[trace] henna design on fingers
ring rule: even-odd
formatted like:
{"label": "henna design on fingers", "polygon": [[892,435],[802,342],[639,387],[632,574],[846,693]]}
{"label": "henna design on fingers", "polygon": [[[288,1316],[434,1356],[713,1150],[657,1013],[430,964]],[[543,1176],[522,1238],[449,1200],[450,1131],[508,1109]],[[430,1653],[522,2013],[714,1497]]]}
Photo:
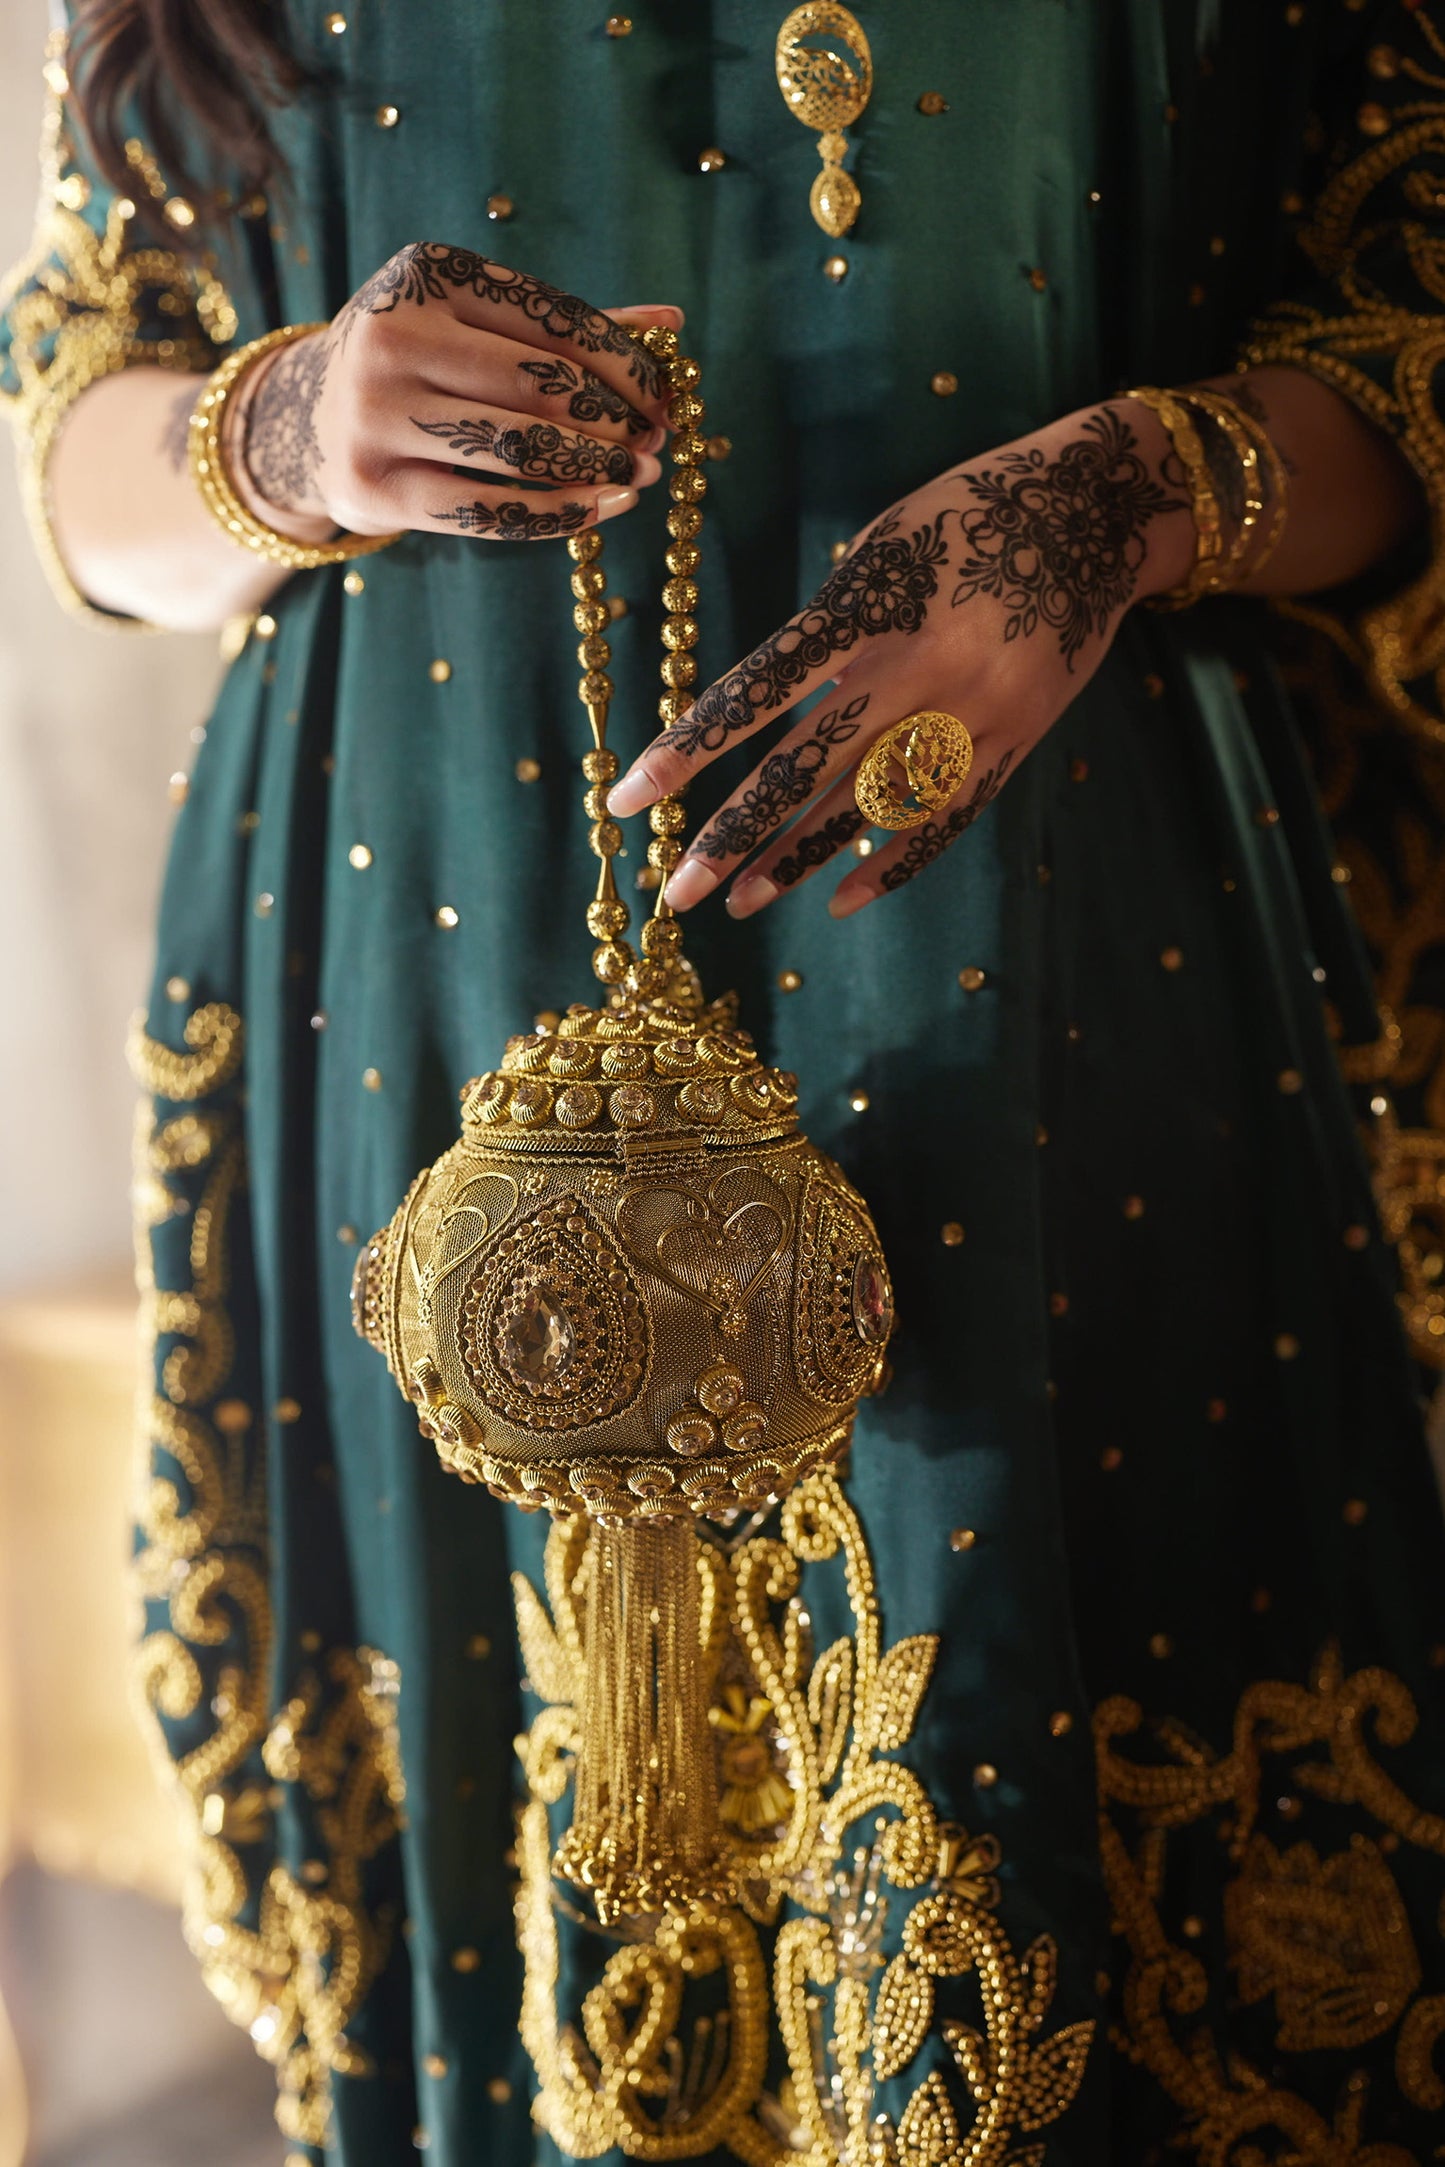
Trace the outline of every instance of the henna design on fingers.
{"label": "henna design on fingers", "polygon": [[195,384],[189,384],[173,401],[160,440],[160,447],[172,470],[180,474],[187,467],[190,421],[197,395]]}
{"label": "henna design on fingers", "polygon": [[1172,495],[1150,475],[1132,430],[1113,409],[1101,409],[1083,422],[1084,433],[1052,453],[1040,448],[1003,454],[995,467],[977,467],[961,475],[977,506],[961,515],[966,553],[952,599],[954,606],[981,594],[1001,602],[1007,612],[1004,641],[1031,636],[1042,624],[1054,632],[1069,671],[1089,636],[1103,634],[1132,598],[1145,553],[1144,531],[1152,518],[1189,507],[1186,497]]}
{"label": "henna design on fingers", "polygon": [[501,426],[484,417],[424,422],[413,417],[414,425],[430,435],[445,439],[450,449],[469,457],[489,455],[526,478],[587,485],[608,482],[630,485],[637,469],[633,455],[624,447],[585,438],[570,438],[550,423],[535,423],[525,427]]}
{"label": "henna design on fingers", "polygon": [[567,397],[569,418],[581,424],[605,419],[626,428],[631,435],[649,432],[654,425],[610,386],[566,361],[553,356],[526,359],[519,365],[522,372],[533,378],[542,397]]}
{"label": "henna design on fingers", "polygon": [[469,292],[482,301],[512,306],[550,336],[564,338],[584,352],[608,352],[627,362],[629,375],[652,397],[660,396],[666,381],[664,364],[618,324],[582,300],[525,273],[514,271],[470,250],[439,243],[415,243],[395,254],[353,297],[342,313],[343,339],[358,315],[391,313],[404,302],[420,306],[431,300],[444,300],[448,290]]}
{"label": "henna design on fingers", "polygon": [[537,511],[524,500],[509,500],[493,504],[478,500],[434,515],[438,520],[455,524],[460,532],[506,539],[542,539],[570,535],[586,524],[592,506],[570,501],[555,511]]}
{"label": "henna design on fingers", "polygon": [[692,843],[686,855],[721,859],[744,855],[757,847],[792,809],[806,800],[815,789],[830,749],[848,743],[856,736],[872,695],[864,694],[821,717],[809,737],[796,746],[775,752],[762,763],[755,786],[747,790],[738,804],[724,807]]}
{"label": "henna design on fingers", "polygon": [[331,342],[326,334],[318,334],[282,348],[268,367],[245,411],[241,459],[254,486],[266,502],[287,510],[304,510],[314,495],[315,476],[323,457],[313,422],[330,360]]}
{"label": "henna design on fingers", "polygon": [[804,611],[698,699],[686,716],[663,733],[658,743],[682,755],[718,751],[732,735],[746,730],[777,706],[834,656],[851,650],[859,640],[887,632],[914,633],[922,626],[938,585],[938,568],[946,563],[948,551],[941,532],[949,510],[906,536],[900,532],[902,513],[896,509],[884,515],[847,559],[842,560]]}
{"label": "henna design on fingers", "polygon": [[1020,747],[1007,748],[995,766],[986,771],[975,785],[968,800],[938,821],[930,821],[913,834],[902,857],[880,873],[880,890],[891,892],[904,885],[935,860],[974,823],[985,808],[999,793]]}
{"label": "henna design on fingers", "polygon": [[793,851],[773,864],[765,876],[780,888],[789,888],[811,871],[822,865],[854,839],[868,825],[862,813],[853,807],[845,807],[828,818],[821,827],[801,836]]}

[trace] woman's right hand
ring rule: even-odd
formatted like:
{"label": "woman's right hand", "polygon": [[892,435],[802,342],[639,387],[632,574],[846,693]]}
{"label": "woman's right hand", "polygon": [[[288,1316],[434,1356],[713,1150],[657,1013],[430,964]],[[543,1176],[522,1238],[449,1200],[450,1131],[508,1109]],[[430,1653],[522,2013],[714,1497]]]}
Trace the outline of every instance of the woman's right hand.
{"label": "woman's right hand", "polygon": [[248,372],[228,415],[227,452],[238,490],[252,511],[298,541],[320,541],[339,527],[363,535],[406,529],[500,539],[543,539],[573,534],[631,508],[639,490],[659,478],[667,396],[664,368],[624,325],[682,325],[681,310],[662,306],[603,312],[566,293],[468,250],[420,242],[400,250],[348,302],[328,328],[278,349]]}

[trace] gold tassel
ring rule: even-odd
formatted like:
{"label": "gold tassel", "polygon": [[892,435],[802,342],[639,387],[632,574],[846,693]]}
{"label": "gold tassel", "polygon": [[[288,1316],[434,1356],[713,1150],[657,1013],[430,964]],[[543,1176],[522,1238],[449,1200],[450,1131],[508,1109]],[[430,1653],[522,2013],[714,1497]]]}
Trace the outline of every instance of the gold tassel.
{"label": "gold tassel", "polygon": [[717,1785],[708,1710],[713,1679],[703,1640],[699,1542],[690,1521],[595,1526],[590,1536],[582,1700],[573,1821],[557,1852],[556,1871],[592,1895],[600,1921],[704,1901],[729,1901],[731,1876],[717,1812]]}

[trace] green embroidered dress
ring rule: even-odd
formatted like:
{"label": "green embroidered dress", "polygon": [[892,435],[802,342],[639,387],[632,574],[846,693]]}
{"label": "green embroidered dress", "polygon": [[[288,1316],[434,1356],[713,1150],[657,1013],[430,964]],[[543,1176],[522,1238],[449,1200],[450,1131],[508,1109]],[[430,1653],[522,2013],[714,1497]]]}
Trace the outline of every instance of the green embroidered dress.
{"label": "green embroidered dress", "polygon": [[[175,1763],[194,1860],[185,1927],[212,1986],[276,2066],[295,2161],[516,2167],[578,2153],[938,2167],[1095,2167],[1165,2158],[1395,2167],[1435,2156],[1445,2108],[1445,1547],[1394,1285],[1330,1032],[1375,1037],[1373,994],[1261,609],[1236,603],[1131,617],[1099,674],[974,828],[926,876],[842,925],[817,880],[742,929],[705,909],[688,941],[710,991],[736,986],[759,1044],[803,1079],[805,1126],[870,1199],[898,1285],[894,1382],[861,1412],[848,1476],[734,1540],[739,1690],[718,1706],[725,1812],[760,1850],[801,1815],[719,1942],[624,1945],[578,1923],[546,1878],[546,1814],[564,1812],[574,1566],[545,1525],[447,1477],[347,1312],[355,1249],[456,1132],[458,1089],[543,1007],[588,995],[574,641],[563,551],[414,536],[360,567],[294,577],[233,661],[179,815],[139,1069],[155,1099],[140,1184],[157,1365],[137,1570],[148,1604],[141,1673]],[[773,81],[781,0],[637,0],[625,35],[583,0],[356,0],[339,31],[316,0],[283,11],[312,81],[278,121],[290,188],[220,222],[206,319],[184,265],[151,264],[108,359],[203,366],[210,341],[328,316],[395,248],[420,237],[479,247],[597,302],[678,301],[730,459],[710,467],[701,608],[703,681],[735,661],[822,583],[833,546],[927,476],[1129,382],[1182,380],[1226,365],[1242,342],[1318,369],[1399,434],[1434,492],[1445,52],[1428,8],[1334,0],[929,0],[863,9],[876,78],[849,152],[863,211],[844,243],[828,243],[807,208],[817,151]],[[7,389],[33,429],[52,370],[95,362],[131,229],[62,143],[56,201],[10,301]],[[653,730],[663,506],[651,500],[607,532],[618,749]],[[1382,574],[1368,637],[1406,727],[1434,667],[1431,568]],[[901,1799],[931,1847],[911,1878],[880,1843]]]}

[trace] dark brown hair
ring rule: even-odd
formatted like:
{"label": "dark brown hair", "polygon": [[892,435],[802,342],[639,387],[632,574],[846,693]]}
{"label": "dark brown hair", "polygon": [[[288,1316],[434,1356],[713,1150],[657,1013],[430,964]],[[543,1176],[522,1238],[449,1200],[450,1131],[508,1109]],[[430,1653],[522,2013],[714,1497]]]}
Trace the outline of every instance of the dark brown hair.
{"label": "dark brown hair", "polygon": [[204,221],[209,180],[197,167],[195,150],[202,146],[237,177],[245,191],[266,187],[282,163],[270,128],[269,110],[295,93],[304,70],[276,34],[274,0],[76,0],[69,63],[75,104],[98,167],[107,180],[146,207],[126,161],[125,142],[138,125],[170,186],[193,197]]}

